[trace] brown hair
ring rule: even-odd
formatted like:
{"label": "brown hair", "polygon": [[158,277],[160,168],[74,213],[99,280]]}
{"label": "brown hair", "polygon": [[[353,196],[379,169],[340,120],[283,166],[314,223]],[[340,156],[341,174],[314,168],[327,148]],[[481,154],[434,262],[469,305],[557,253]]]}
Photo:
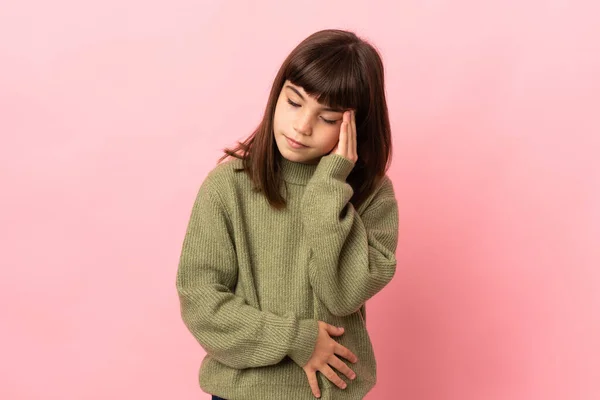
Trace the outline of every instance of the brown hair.
{"label": "brown hair", "polygon": [[256,130],[243,142],[239,142],[236,148],[222,150],[226,153],[218,162],[230,156],[243,160],[243,169],[237,171],[246,171],[253,183],[255,191],[263,191],[271,206],[277,209],[285,208],[286,202],[279,189],[282,182],[280,167],[281,154],[275,142],[273,131],[273,118],[278,98],[286,79],[304,89],[307,94],[316,98],[319,103],[335,108],[356,109],[357,145],[358,159],[347,180],[355,192],[350,201],[356,209],[372,192],[386,172],[392,155],[391,131],[384,89],[384,67],[377,50],[371,45],[352,32],[342,30],[328,29],[314,33],[302,41],[285,59],[273,83],[263,118]]}

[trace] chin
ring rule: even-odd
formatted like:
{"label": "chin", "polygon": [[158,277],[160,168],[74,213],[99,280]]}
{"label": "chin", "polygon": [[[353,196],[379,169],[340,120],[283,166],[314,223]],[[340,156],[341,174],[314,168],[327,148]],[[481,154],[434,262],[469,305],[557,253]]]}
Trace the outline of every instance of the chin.
{"label": "chin", "polygon": [[305,157],[294,152],[286,149],[287,150],[282,151],[280,150],[281,155],[285,158],[291,161],[300,162],[304,162]]}

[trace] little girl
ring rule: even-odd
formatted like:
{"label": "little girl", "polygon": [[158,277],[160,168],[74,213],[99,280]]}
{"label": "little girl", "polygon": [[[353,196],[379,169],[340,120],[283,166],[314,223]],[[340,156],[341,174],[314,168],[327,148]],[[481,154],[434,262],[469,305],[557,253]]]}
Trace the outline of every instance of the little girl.
{"label": "little girl", "polygon": [[199,373],[199,386],[215,399],[240,400],[290,400],[314,398],[360,400],[376,385],[376,361],[366,325],[366,301],[388,284],[395,274],[398,231],[398,210],[392,183],[386,173],[391,156],[391,134],[384,89],[384,71],[380,56],[372,46],[352,33],[340,30],[322,30],[307,37],[287,57],[274,80],[262,122],[250,137],[225,153],[200,186],[185,235],[176,280],[183,321],[206,352]]}

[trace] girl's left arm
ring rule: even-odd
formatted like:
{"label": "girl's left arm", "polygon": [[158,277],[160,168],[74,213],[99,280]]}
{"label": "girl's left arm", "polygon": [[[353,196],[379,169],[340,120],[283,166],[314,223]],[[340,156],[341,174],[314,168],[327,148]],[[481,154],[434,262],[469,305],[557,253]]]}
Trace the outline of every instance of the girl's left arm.
{"label": "girl's left arm", "polygon": [[396,271],[396,259],[395,255],[398,239],[398,208],[391,180],[386,176],[360,215],[349,201],[353,194],[353,188],[345,181],[355,164],[338,154],[331,154],[321,158],[317,169],[308,184],[302,199],[303,213],[303,233],[309,250],[309,277],[312,288],[317,296],[333,315],[346,316],[359,310],[363,304],[391,281]]}

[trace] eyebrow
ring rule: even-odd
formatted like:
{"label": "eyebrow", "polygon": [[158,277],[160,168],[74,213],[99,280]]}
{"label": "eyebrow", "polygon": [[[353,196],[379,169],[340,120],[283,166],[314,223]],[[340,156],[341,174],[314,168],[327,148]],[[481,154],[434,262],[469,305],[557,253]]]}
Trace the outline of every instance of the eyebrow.
{"label": "eyebrow", "polygon": [[[294,91],[302,100],[305,100],[304,96],[294,87],[289,85],[284,86]],[[344,110],[343,109],[339,109],[327,107],[322,107],[320,108],[324,111],[340,112],[344,112]]]}

